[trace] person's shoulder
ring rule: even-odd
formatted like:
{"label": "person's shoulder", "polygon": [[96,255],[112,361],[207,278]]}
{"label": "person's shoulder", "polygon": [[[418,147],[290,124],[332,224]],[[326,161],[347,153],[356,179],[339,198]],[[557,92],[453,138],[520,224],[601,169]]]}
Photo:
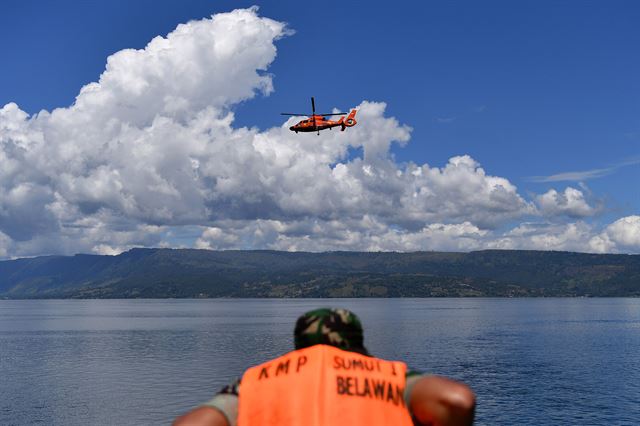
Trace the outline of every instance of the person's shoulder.
{"label": "person's shoulder", "polygon": [[207,407],[212,408],[220,412],[225,418],[229,426],[236,426],[238,413],[239,387],[240,389],[241,378],[236,378],[221,388],[215,396],[210,400],[201,405],[201,407]]}
{"label": "person's shoulder", "polygon": [[414,386],[420,379],[424,377],[424,375],[422,372],[415,370],[410,370],[408,369],[405,374],[405,379],[404,400],[407,407],[410,407],[411,394]]}

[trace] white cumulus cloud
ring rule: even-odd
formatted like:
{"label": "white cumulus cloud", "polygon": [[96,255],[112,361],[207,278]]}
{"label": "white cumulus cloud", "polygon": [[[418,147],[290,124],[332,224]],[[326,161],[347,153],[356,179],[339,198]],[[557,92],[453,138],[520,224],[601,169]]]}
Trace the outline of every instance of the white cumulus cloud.
{"label": "white cumulus cloud", "polygon": [[[295,134],[287,129],[296,119],[266,130],[234,127],[234,105],[273,90],[272,76],[265,71],[276,58],[276,40],[291,34],[285,24],[259,16],[256,7],[218,14],[206,19],[181,24],[165,37],[156,37],[142,50],[125,49],[110,56],[99,80],[82,88],[73,105],[29,116],[12,102],[0,108],[0,257],[61,253],[88,252],[114,254],[135,246],[187,246],[212,249],[239,248],[268,248],[286,250],[471,250],[489,247],[594,250],[596,237],[600,237],[611,250],[638,249],[635,240],[622,236],[636,225],[615,223],[600,233],[583,222],[531,229],[522,224],[509,231],[499,231],[532,216],[582,218],[595,214],[581,190],[567,188],[563,193],[551,190],[528,202],[508,179],[488,174],[476,160],[467,155],[454,156],[442,167],[411,163],[397,164],[390,152],[392,144],[405,145],[410,141],[411,128],[386,114],[385,102],[363,101],[357,106],[359,124],[342,132],[337,129],[320,134]],[[176,242],[175,236],[198,230],[189,242]]]}
{"label": "white cumulus cloud", "polygon": [[579,218],[591,216],[598,211],[588,203],[583,192],[577,189],[568,186],[563,192],[558,192],[554,189],[551,189],[547,192],[536,197],[536,200],[543,214],[551,216],[562,215],[566,215],[573,218]]}
{"label": "white cumulus cloud", "polygon": [[503,249],[519,249],[542,250],[571,251],[587,252],[596,251],[589,246],[589,242],[594,234],[594,230],[592,226],[582,221],[572,223],[562,224],[536,223],[523,223],[506,232],[501,235],[492,235],[490,240],[486,242],[489,248]]}
{"label": "white cumulus cloud", "polygon": [[621,218],[609,225],[599,234],[593,237],[590,242],[590,245],[594,251],[603,252],[640,252],[640,215],[633,215]]}

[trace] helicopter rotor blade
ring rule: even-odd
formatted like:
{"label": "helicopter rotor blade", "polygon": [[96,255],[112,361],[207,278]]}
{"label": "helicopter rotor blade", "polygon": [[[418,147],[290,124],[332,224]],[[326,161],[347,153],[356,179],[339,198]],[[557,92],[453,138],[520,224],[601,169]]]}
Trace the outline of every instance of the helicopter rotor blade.
{"label": "helicopter rotor blade", "polygon": [[341,113],[333,113],[321,114],[317,114],[315,115],[326,116],[343,115],[347,115],[349,113],[345,113],[339,112]]}
{"label": "helicopter rotor blade", "polygon": [[[312,109],[312,118],[313,122],[314,130],[318,130],[317,128],[316,119],[315,108],[315,104],[314,97],[311,97]],[[319,131],[318,132],[319,134]]]}
{"label": "helicopter rotor blade", "polygon": [[296,116],[306,116],[309,114],[303,113],[281,113],[281,115]]}

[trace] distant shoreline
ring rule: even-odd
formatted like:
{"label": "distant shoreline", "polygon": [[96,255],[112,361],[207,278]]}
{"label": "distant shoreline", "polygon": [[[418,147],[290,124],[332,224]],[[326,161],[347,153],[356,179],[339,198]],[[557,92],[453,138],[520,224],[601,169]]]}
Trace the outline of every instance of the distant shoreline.
{"label": "distant shoreline", "polygon": [[100,300],[117,301],[138,300],[142,301],[146,300],[153,301],[172,300],[176,301],[181,300],[190,301],[205,300],[231,300],[235,301],[250,300],[310,300],[314,299],[323,300],[355,300],[364,299],[381,300],[392,299],[396,300],[403,299],[411,300],[428,299],[430,300],[439,299],[503,299],[507,300],[511,299],[515,300],[520,299],[589,299],[638,299],[640,296],[633,296],[513,296],[436,296],[414,297],[387,297],[371,296],[349,297],[207,297],[209,298],[188,297],[174,298],[176,297],[120,298],[89,298],[69,297],[65,298],[31,297],[20,298],[0,297],[0,302],[5,301],[96,301]]}
{"label": "distant shoreline", "polygon": [[218,251],[183,249],[134,249],[116,256],[83,255],[67,256],[48,256],[0,262],[0,299],[98,299],[275,298],[410,298],[467,297],[640,297],[640,255],[591,254],[566,252],[491,250],[466,253],[428,252],[397,253],[393,252],[331,252],[321,253],[266,251]]}

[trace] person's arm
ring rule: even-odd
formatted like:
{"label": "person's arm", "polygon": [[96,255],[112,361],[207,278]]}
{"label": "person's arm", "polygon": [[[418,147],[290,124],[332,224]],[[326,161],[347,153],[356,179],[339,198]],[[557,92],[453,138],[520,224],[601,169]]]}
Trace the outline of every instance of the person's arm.
{"label": "person's arm", "polygon": [[409,408],[415,419],[424,425],[445,426],[467,426],[473,423],[475,407],[475,395],[469,387],[461,383],[443,377],[433,376],[424,376],[413,384],[410,395]]}
{"label": "person's arm", "polygon": [[240,379],[237,379],[222,388],[211,400],[181,416],[174,421],[173,426],[237,426],[238,404],[239,397]]}
{"label": "person's arm", "polygon": [[178,418],[174,421],[173,426],[229,426],[226,417],[218,410],[211,407],[203,406],[193,409],[193,410]]}

